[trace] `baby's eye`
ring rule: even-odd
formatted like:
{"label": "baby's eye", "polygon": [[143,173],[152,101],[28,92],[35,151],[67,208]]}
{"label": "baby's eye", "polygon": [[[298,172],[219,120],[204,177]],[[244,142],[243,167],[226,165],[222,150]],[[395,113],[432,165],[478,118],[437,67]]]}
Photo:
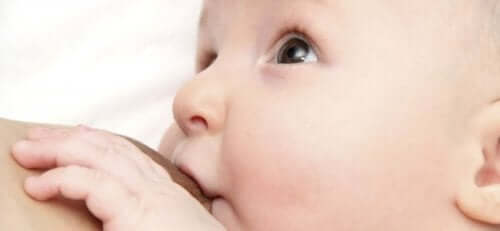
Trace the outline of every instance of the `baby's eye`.
{"label": "baby's eye", "polygon": [[296,37],[292,37],[280,48],[277,56],[277,60],[276,60],[278,64],[290,64],[303,63],[316,62],[318,59],[316,54],[309,43],[303,39]]}

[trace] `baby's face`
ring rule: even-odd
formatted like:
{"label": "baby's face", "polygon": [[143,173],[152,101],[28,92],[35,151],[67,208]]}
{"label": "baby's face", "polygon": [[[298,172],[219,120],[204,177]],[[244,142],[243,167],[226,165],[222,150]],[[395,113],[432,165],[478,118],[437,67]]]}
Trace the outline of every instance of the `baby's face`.
{"label": "baby's face", "polygon": [[194,177],[209,195],[216,197],[211,213],[230,230],[326,230],[349,231],[384,230],[471,230],[471,225],[455,208],[453,196],[460,181],[474,170],[464,168],[470,160],[461,155],[468,147],[464,143],[468,112],[472,111],[481,93],[472,94],[475,80],[469,76],[477,71],[474,63],[478,41],[475,21],[481,14],[480,4],[465,0],[420,0],[416,1],[362,0],[213,0],[205,2],[199,37],[198,73],[176,96],[174,111],[177,122],[166,136],[160,148],[163,153],[176,152],[170,157],[183,170]]}

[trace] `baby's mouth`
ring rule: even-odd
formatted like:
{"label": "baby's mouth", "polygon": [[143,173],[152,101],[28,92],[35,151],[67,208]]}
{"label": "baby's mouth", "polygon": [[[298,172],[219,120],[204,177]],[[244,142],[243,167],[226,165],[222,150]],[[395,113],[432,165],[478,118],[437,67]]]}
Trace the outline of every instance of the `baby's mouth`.
{"label": "baby's mouth", "polygon": [[169,165],[174,169],[167,170],[171,176],[174,181],[184,188],[197,200],[209,211],[211,211],[212,201],[213,203],[214,198],[208,196],[204,193],[203,189],[196,179],[191,175],[185,172],[181,169],[176,167],[171,163],[169,161]]}
{"label": "baby's mouth", "polygon": [[181,173],[184,174],[196,185],[203,197],[207,199],[211,204],[214,200],[222,198],[221,197],[218,193],[217,193],[208,189],[209,188],[204,187],[204,185],[200,183],[193,172],[187,165],[183,164],[178,164],[180,165],[177,165]]}
{"label": "baby's mouth", "polygon": [[207,167],[198,163],[202,155],[210,155],[218,151],[213,149],[214,142],[208,138],[206,139],[200,138],[198,139],[185,139],[178,142],[172,152],[171,159],[173,164],[178,168],[181,173],[185,175],[196,185],[197,191],[195,192],[190,192],[196,197],[203,197],[203,201],[200,200],[204,205],[209,204],[206,208],[211,208],[213,201],[223,198],[222,193],[215,182],[212,174],[207,174],[207,170],[211,167],[203,168]]}

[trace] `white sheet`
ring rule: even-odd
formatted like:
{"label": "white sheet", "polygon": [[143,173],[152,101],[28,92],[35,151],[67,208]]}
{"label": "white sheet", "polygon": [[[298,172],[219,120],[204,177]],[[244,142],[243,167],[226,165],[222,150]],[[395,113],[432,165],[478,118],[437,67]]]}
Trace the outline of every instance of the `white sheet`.
{"label": "white sheet", "polygon": [[0,117],[12,119],[48,123],[79,124],[81,123],[135,137],[153,147],[157,146],[163,132],[172,121],[171,104],[176,90],[186,79],[191,78],[194,56],[197,19],[201,4],[200,0],[47,0],[0,0]]}

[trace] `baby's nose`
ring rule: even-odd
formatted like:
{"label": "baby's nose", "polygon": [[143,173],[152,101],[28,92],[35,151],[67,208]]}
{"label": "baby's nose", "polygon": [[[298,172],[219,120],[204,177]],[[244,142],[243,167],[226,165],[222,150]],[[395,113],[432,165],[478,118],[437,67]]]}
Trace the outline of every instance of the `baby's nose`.
{"label": "baby's nose", "polygon": [[192,80],[185,85],[177,94],[175,98],[173,108],[175,118],[179,126],[184,132],[186,135],[191,136],[200,135],[205,133],[212,134],[216,134],[223,128],[225,119],[226,109],[225,91],[222,83],[218,82],[217,79],[211,78],[207,76],[200,76],[200,77]]}

